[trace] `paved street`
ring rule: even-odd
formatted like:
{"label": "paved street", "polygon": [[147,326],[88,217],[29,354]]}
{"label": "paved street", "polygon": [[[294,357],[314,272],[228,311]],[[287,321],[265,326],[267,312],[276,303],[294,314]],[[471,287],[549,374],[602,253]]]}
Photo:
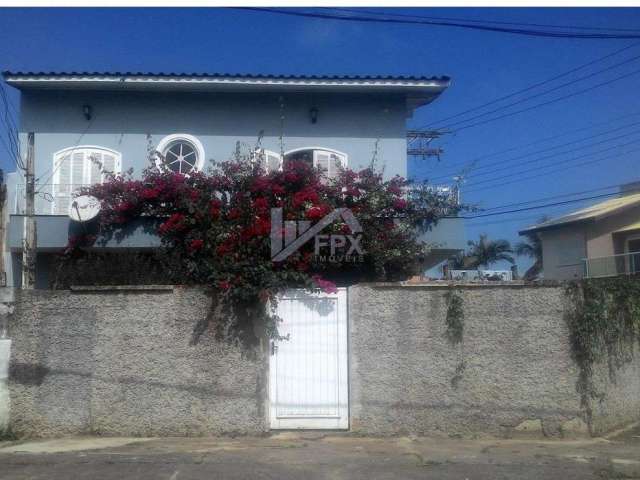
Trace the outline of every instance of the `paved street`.
{"label": "paved street", "polygon": [[640,479],[640,429],[607,439],[569,440],[507,440],[485,439],[473,440],[406,438],[379,439],[305,433],[285,433],[263,438],[183,438],[145,439],[92,437],[0,444],[0,478],[4,480],[33,479],[62,480],[100,479],[119,480],[132,478],[177,480],[200,479],[368,479],[457,479],[461,480],[502,479]]}

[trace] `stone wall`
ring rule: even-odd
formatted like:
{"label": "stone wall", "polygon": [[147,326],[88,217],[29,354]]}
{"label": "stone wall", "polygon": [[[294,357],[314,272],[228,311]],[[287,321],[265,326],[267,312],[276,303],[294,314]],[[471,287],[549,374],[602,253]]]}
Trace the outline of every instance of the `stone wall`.
{"label": "stone wall", "polygon": [[[577,391],[578,369],[572,358],[564,315],[569,307],[561,286],[528,286],[508,284],[491,286],[457,286],[464,308],[463,343],[452,344],[446,335],[447,285],[359,285],[349,289],[350,421],[351,432],[368,435],[441,434],[514,436],[522,432],[555,436],[590,432],[596,435],[640,419],[640,357],[618,369],[613,381],[607,365],[597,365],[595,379],[603,398],[591,402],[592,416],[587,415]],[[262,348],[246,349],[219,343],[207,332],[196,346],[190,344],[193,326],[207,314],[211,300],[203,290],[165,287],[139,289],[114,287],[104,290],[18,292],[7,336],[12,339],[10,376],[11,428],[17,435],[48,436],[83,433],[113,435],[181,435],[260,434],[268,429],[267,391],[268,359]],[[2,418],[2,384],[0,380],[0,414]]]}
{"label": "stone wall", "polygon": [[583,433],[589,422],[594,434],[600,433],[640,419],[640,358],[620,369],[615,384],[604,371],[605,365],[598,368],[598,389],[606,394],[603,400],[592,404],[593,418],[586,416],[576,389],[578,370],[571,356],[568,332],[564,317],[567,306],[562,287],[504,285],[459,287],[465,318],[462,344],[451,344],[446,335],[447,286],[363,286],[350,289],[351,428],[354,432],[377,435],[400,434],[468,434],[484,433],[510,436],[524,430],[541,429],[548,435]]}
{"label": "stone wall", "polygon": [[81,433],[142,436],[155,435],[197,435],[229,433],[257,434],[265,430],[264,394],[265,372],[259,351],[248,351],[217,342],[206,332],[197,345],[189,345],[194,325],[207,314],[211,299],[201,290],[159,287],[155,290],[53,291],[24,291],[16,296],[15,314],[9,323],[9,337],[13,340],[10,381],[11,397],[11,428],[17,435],[52,436]]}
{"label": "stone wall", "polygon": [[10,419],[10,398],[8,384],[9,359],[11,348],[11,340],[0,338],[0,437],[2,436],[8,431]]}

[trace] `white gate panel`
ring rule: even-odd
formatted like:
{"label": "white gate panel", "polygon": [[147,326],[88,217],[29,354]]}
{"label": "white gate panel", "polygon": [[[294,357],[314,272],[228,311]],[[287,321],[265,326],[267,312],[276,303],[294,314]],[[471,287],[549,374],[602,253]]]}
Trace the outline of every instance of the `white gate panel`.
{"label": "white gate panel", "polygon": [[339,289],[336,294],[314,294],[301,290],[291,290],[281,297],[278,303],[277,314],[284,321],[278,325],[280,334],[290,338],[273,344],[270,360],[270,423],[272,429],[348,429],[348,417],[347,294],[346,289]]}

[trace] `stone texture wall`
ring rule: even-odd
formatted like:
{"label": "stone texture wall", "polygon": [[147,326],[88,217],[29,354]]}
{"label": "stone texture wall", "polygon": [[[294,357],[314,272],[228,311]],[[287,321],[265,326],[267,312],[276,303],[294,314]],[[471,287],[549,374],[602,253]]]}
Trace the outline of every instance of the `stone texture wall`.
{"label": "stone texture wall", "polygon": [[259,433],[265,430],[264,394],[265,378],[264,362],[259,351],[247,351],[217,342],[206,332],[196,346],[189,345],[194,325],[207,314],[211,299],[198,289],[162,289],[154,290],[124,291],[114,290],[77,292],[67,291],[24,291],[16,296],[15,314],[9,323],[9,336],[13,341],[10,377],[12,430],[21,435],[42,436],[87,433],[113,435],[197,435],[229,433]]}
{"label": "stone texture wall", "polygon": [[[564,315],[568,307],[562,287],[505,285],[458,287],[465,314],[463,343],[452,345],[446,337],[446,286],[363,285],[349,288],[350,407],[351,429],[355,434],[382,435],[412,434],[427,435],[442,434],[515,436],[521,432],[551,435],[585,433],[588,426],[595,435],[640,419],[640,355],[617,371],[613,382],[607,365],[596,366],[596,386],[604,397],[591,403],[592,416],[585,415],[576,386],[579,372],[572,358]],[[9,387],[11,399],[11,428],[17,434],[37,436],[89,433],[111,435],[179,435],[258,434],[268,430],[267,391],[268,359],[263,349],[246,350],[218,342],[207,332],[196,346],[189,345],[194,325],[208,313],[210,298],[199,289],[159,287],[150,290],[56,291],[18,292],[7,335],[12,341]],[[2,383],[0,379],[0,418],[2,414]]]}
{"label": "stone texture wall", "polygon": [[363,286],[350,289],[351,428],[354,432],[377,435],[400,434],[470,434],[483,433],[511,436],[525,430],[542,430],[548,435],[584,433],[589,422],[593,433],[599,433],[640,419],[640,357],[620,370],[615,384],[604,371],[605,365],[598,369],[598,384],[606,397],[592,406],[594,417],[590,420],[581,407],[580,396],[576,390],[578,375],[577,366],[572,359],[564,313],[567,307],[562,287],[498,286],[471,286],[459,288],[465,315],[463,342],[453,346],[446,337],[447,287],[421,286]]}
{"label": "stone texture wall", "polygon": [[9,360],[11,345],[11,340],[0,338],[0,437],[7,431],[9,426],[10,404],[10,400],[8,384]]}

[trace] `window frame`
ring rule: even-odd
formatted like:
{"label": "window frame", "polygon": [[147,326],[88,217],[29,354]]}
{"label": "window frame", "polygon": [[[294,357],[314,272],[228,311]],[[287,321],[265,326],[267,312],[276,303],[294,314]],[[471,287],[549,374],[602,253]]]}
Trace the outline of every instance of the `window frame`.
{"label": "window frame", "polygon": [[[104,183],[106,176],[104,169],[104,161],[100,170],[100,179],[98,183],[92,183],[91,180],[92,167],[93,163],[90,158],[93,152],[110,155],[114,157],[114,167],[112,173],[117,175],[122,173],[122,153],[113,149],[107,147],[96,145],[80,145],[64,148],[53,153],[53,173],[51,187],[51,195],[53,199],[51,203],[51,215],[64,215],[57,212],[58,198],[67,198],[71,199],[76,191],[84,186]],[[63,185],[60,178],[62,162],[67,155],[69,158],[69,171],[70,183],[64,184],[70,186],[68,191],[60,191],[60,186]],[[82,164],[82,182],[77,182],[73,174],[73,157],[78,153],[83,153]]]}
{"label": "window frame", "polygon": [[191,172],[181,174],[187,176],[194,172],[199,172],[203,170],[205,162],[205,153],[204,146],[198,138],[190,134],[182,133],[177,133],[165,136],[159,141],[155,148],[156,152],[161,154],[161,156],[154,154],[154,163],[159,171],[163,172],[167,170],[173,172],[173,170],[164,162],[162,157],[166,158],[167,151],[171,144],[181,141],[191,144],[197,157],[196,162]]}
{"label": "window frame", "polygon": [[[281,154],[271,150],[263,148],[256,148],[252,153],[252,162],[260,161],[265,170],[267,174],[276,171],[282,171],[284,162],[283,157]],[[269,170],[269,165],[268,160],[269,156],[278,158],[279,162],[278,170]],[[260,159],[261,155],[264,158]]]}
{"label": "window frame", "polygon": [[[312,151],[312,166],[317,169],[317,153],[320,152],[324,153],[333,154],[339,156],[342,163],[342,168],[347,168],[349,163],[349,158],[348,154],[338,150],[330,148],[318,146],[309,146],[305,147],[302,147],[290,150],[285,152],[282,160],[283,164],[286,159],[288,155],[303,151]],[[327,173],[327,178],[335,178],[335,172],[331,172],[328,168]]]}

